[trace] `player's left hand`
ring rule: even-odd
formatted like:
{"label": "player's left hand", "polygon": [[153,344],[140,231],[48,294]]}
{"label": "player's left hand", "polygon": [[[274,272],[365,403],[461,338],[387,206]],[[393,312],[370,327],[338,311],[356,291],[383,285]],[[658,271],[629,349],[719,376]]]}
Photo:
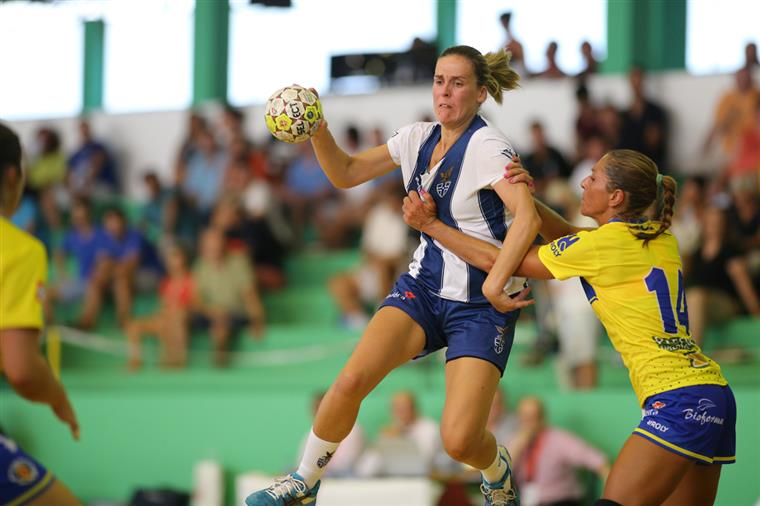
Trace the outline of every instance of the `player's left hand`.
{"label": "player's left hand", "polygon": [[524,183],[529,187],[531,194],[535,194],[535,186],[534,181],[528,170],[522,166],[519,155],[514,155],[511,162],[505,168],[504,179],[514,184],[520,183]]}
{"label": "player's left hand", "polygon": [[489,301],[494,308],[503,313],[509,312],[529,306],[535,303],[535,299],[526,299],[532,288],[529,286],[522,290],[516,296],[511,297],[502,291],[494,298],[488,298]]}
{"label": "player's left hand", "polygon": [[437,208],[432,198],[424,191],[420,194],[413,190],[403,200],[402,210],[405,223],[416,230],[421,231],[427,226],[434,222],[436,218]]}
{"label": "player's left hand", "polygon": [[58,419],[69,426],[73,439],[77,441],[79,440],[80,432],[79,424],[74,410],[65,392],[62,395],[55,404],[51,405],[51,408]]}

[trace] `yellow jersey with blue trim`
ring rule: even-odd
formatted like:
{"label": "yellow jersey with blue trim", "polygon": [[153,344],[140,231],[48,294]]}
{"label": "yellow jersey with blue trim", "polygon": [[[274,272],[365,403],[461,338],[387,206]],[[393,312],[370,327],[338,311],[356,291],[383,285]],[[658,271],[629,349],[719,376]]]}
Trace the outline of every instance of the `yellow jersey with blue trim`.
{"label": "yellow jersey with blue trim", "polygon": [[676,239],[670,232],[666,232],[645,244],[632,233],[638,231],[654,232],[659,226],[659,222],[645,221],[632,223],[614,220],[596,229],[562,237],[538,249],[539,259],[555,278],[562,280],[578,276],[587,297],[629,372],[631,383],[641,405],[651,395],[686,386],[706,384],[727,385],[717,363],[704,355],[689,333],[688,311],[685,297],[683,270]]}
{"label": "yellow jersey with blue trim", "polygon": [[17,328],[30,328],[41,329],[43,325],[43,304],[47,279],[47,255],[41,242],[15,226],[4,217],[0,217],[0,329]]}

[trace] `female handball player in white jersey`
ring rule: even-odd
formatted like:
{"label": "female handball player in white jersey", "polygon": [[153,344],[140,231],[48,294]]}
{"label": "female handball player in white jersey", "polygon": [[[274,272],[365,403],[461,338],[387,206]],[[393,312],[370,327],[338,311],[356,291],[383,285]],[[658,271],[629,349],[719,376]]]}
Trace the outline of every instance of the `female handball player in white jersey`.
{"label": "female handball player in white jersey", "polygon": [[[368,325],[358,345],[321,403],[298,470],[246,499],[247,506],[314,504],[326,464],[355,423],[361,402],[390,371],[412,359],[446,347],[446,399],[441,421],[442,444],[452,458],[483,471],[482,488],[486,505],[517,505],[507,451],[485,427],[492,399],[507,362],[519,309],[527,305],[524,279],[506,279],[502,287],[510,306],[508,312],[497,311],[486,301],[481,289],[486,273],[470,265],[424,233],[407,273],[402,275]],[[503,91],[516,88],[519,77],[509,66],[509,54],[503,51],[484,55],[469,46],[454,46],[444,51],[437,61],[432,92],[436,122],[413,124],[400,129],[387,143],[351,156],[338,147],[325,123],[311,140],[321,166],[335,187],[350,188],[388,173],[400,166],[406,190],[424,190],[437,205],[440,220],[512,253],[514,270],[537,235],[540,221],[527,184],[512,184],[503,178],[503,168],[515,154],[504,135],[486,123],[478,113],[489,94],[500,104]]]}
{"label": "female handball player in white jersey", "polygon": [[[715,501],[722,464],[735,463],[735,436],[736,406],[734,396],[717,363],[705,356],[691,337],[684,288],[683,269],[676,240],[669,230],[677,185],[671,177],[660,175],[655,162],[639,152],[616,149],[603,157],[584,181],[581,212],[598,222],[597,229],[582,229],[572,226],[541,203],[536,203],[542,220],[541,236],[553,242],[531,248],[516,272],[527,277],[542,279],[579,277],[590,304],[605,327],[614,347],[620,352],[644,415],[619,453],[597,506],[673,505],[711,505]],[[471,263],[491,272],[483,288],[497,308],[505,298],[494,288],[513,273],[514,254],[440,224],[431,201],[423,202],[412,192],[404,201],[405,221],[418,230],[425,230]]]}

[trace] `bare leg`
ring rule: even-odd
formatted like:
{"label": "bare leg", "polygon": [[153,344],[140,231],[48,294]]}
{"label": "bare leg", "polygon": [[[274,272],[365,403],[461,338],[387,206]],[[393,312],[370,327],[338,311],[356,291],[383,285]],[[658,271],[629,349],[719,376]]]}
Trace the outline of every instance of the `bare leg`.
{"label": "bare leg", "polygon": [[141,338],[144,333],[156,334],[160,333],[161,327],[160,315],[155,315],[148,318],[132,320],[126,325],[126,329],[128,348],[128,358],[127,367],[131,370],[136,370],[140,368],[142,364],[141,355]]}
{"label": "bare leg", "polygon": [[162,317],[164,321],[162,322],[163,331],[161,336],[164,361],[164,365],[171,367],[184,367],[187,362],[187,342],[188,336],[187,313],[181,309],[175,309],[177,310],[167,311]]}
{"label": "bare leg", "polygon": [[630,435],[614,463],[604,489],[603,497],[627,506],[640,506],[661,505],[677,488],[684,477],[696,466],[695,462],[664,449],[638,435]]}
{"label": "bare leg", "polygon": [[497,453],[497,444],[494,437],[485,427],[494,395],[500,379],[499,370],[491,363],[481,359],[470,357],[463,357],[446,363],[446,398],[441,423],[441,433],[445,449],[453,459],[479,469],[484,469],[493,463]]}
{"label": "bare leg", "polygon": [[579,365],[574,368],[573,375],[574,388],[582,390],[588,390],[596,388],[597,384],[597,369],[596,364],[594,361]]}
{"label": "bare leg", "polygon": [[714,504],[715,498],[717,493],[722,465],[714,465],[708,466],[694,465],[681,480],[676,489],[663,504],[665,506],[677,506],[681,505],[704,506],[710,506]]}
{"label": "bare leg", "polygon": [[358,289],[352,273],[341,273],[329,279],[329,285],[330,291],[340,310],[343,315],[358,314],[364,314],[364,310],[359,302],[360,298]]}
{"label": "bare leg", "polygon": [[384,307],[377,312],[370,322],[355,350],[320,404],[314,423],[314,433],[324,441],[340,442],[347,436],[355,424],[361,402],[390,371],[412,359],[423,350],[425,341],[424,331],[412,318],[399,309],[392,307]]}
{"label": "bare leg", "polygon": [[96,323],[99,312],[102,305],[103,293],[113,275],[113,263],[108,260],[100,260],[97,264],[91,278],[88,283],[84,298],[83,308],[81,318],[79,323],[83,328],[88,329],[92,328]]}
{"label": "bare leg", "polygon": [[131,316],[132,301],[133,297],[133,280],[137,270],[124,264],[118,264],[115,270],[114,277],[114,295],[116,306],[117,319],[122,326]]}
{"label": "bare leg", "polygon": [[48,506],[52,505],[61,506],[82,506],[82,504],[62,482],[57,479],[45,492],[30,502],[25,504],[29,506]]}
{"label": "bare leg", "polygon": [[213,361],[216,366],[223,366],[227,365],[229,359],[228,355],[228,351],[230,332],[230,328],[229,315],[221,313],[211,318],[211,326],[210,331],[213,345],[214,353]]}

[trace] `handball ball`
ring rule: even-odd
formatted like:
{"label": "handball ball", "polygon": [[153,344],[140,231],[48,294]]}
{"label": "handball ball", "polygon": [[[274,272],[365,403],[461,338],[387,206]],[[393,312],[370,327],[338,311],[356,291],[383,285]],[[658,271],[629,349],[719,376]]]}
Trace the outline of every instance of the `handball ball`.
{"label": "handball ball", "polygon": [[322,107],[317,95],[311,91],[298,85],[293,85],[282,88],[271,95],[266,104],[265,119],[267,127],[274,137],[282,141],[290,143],[297,143],[307,140],[316,132],[323,118]]}

